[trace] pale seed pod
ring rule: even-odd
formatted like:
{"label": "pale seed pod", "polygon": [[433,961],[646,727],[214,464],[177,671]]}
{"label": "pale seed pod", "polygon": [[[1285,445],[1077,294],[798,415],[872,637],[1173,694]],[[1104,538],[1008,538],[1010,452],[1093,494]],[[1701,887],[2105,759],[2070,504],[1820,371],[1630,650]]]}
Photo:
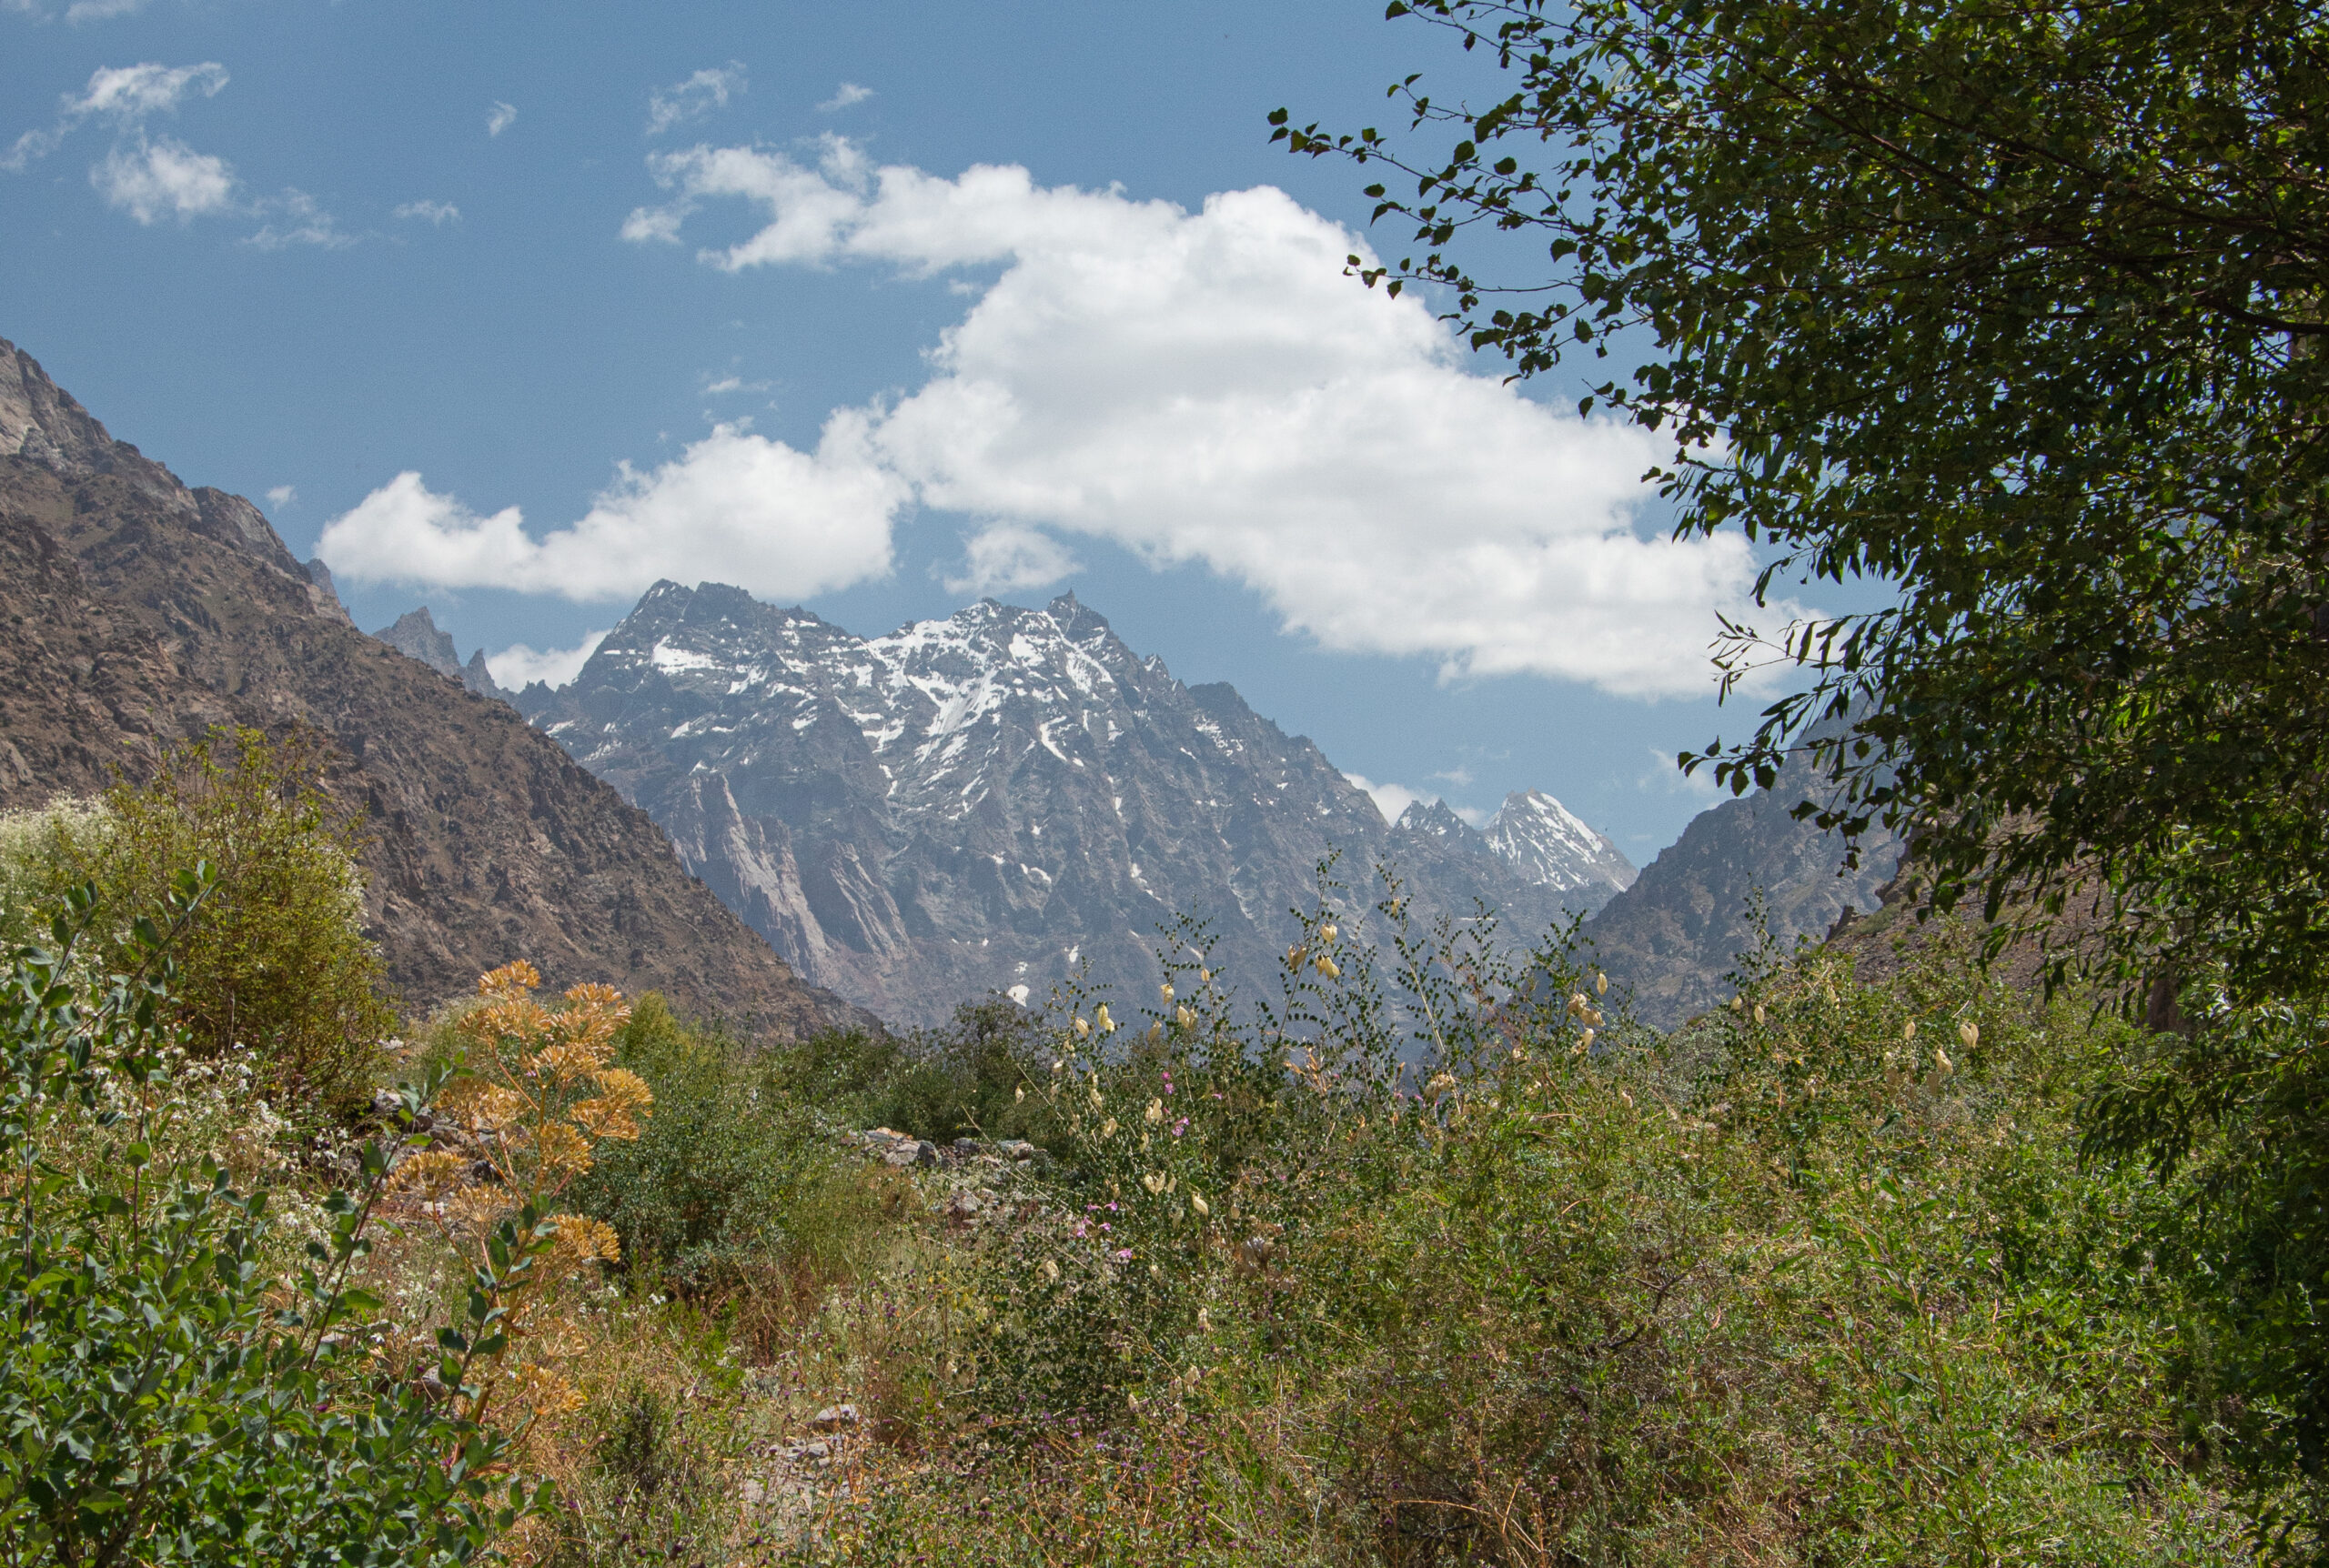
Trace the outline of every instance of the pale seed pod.
{"label": "pale seed pod", "polygon": [[1317,969],[1320,973],[1329,979],[1338,978],[1341,972],[1338,966],[1331,959],[1321,957],[1317,963]]}
{"label": "pale seed pod", "polygon": [[1074,1018],[1074,1027],[1076,1033],[1079,1037],[1085,1037],[1089,1035],[1091,1027],[1090,1022],[1079,1014]]}
{"label": "pale seed pod", "polygon": [[1902,1035],[1903,1040],[1914,1040],[1918,1026],[1916,1020],[1912,1019],[1904,1023]]}
{"label": "pale seed pod", "polygon": [[1055,1282],[1060,1279],[1060,1270],[1056,1261],[1048,1258],[1042,1261],[1041,1271],[1047,1282]]}
{"label": "pale seed pod", "polygon": [[1606,973],[1599,973],[1596,975],[1595,987],[1597,995],[1606,995],[1608,986],[1608,979]]}
{"label": "pale seed pod", "polygon": [[1118,1127],[1117,1121],[1112,1117],[1104,1121],[1101,1131],[1101,1137],[1105,1138],[1112,1137]]}
{"label": "pale seed pod", "polygon": [[1113,1032],[1116,1027],[1109,1013],[1108,1007],[1104,1002],[1095,1010],[1094,1023],[1102,1033]]}
{"label": "pale seed pod", "polygon": [[1160,1173],[1152,1172],[1142,1175],[1142,1184],[1154,1195],[1161,1195],[1164,1190],[1166,1179]]}
{"label": "pale seed pod", "polygon": [[1977,1049],[1980,1032],[1978,1024],[1971,1020],[1967,1020],[1960,1024],[1959,1036],[1963,1048],[1969,1051]]}
{"label": "pale seed pod", "polygon": [[1579,1049],[1583,1050],[1589,1050],[1596,1037],[1597,1032],[1595,1029],[1589,1027],[1581,1031],[1579,1041]]}
{"label": "pale seed pod", "polygon": [[1331,943],[1337,940],[1339,934],[1337,926],[1330,922],[1323,925],[1319,929],[1319,935],[1324,942]]}
{"label": "pale seed pod", "polygon": [[1025,1086],[1022,1084],[1015,1089],[1014,1102],[1023,1102],[1025,1097]]}
{"label": "pale seed pod", "polygon": [[1144,1114],[1144,1121],[1153,1125],[1161,1123],[1164,1118],[1160,1098],[1152,1098]]}
{"label": "pale seed pod", "polygon": [[1209,1217],[1210,1207],[1203,1196],[1193,1191],[1190,1200],[1191,1208],[1199,1218]]}
{"label": "pale seed pod", "polygon": [[1729,1004],[1731,1010],[1735,1012],[1742,1011],[1745,1006],[1745,999],[1741,996],[1734,996]]}
{"label": "pale seed pod", "polygon": [[1175,1009],[1175,1021],[1180,1028],[1186,1030],[1194,1027],[1195,1020],[1194,1013],[1184,1004]]}
{"label": "pale seed pod", "polygon": [[1753,1017],[1755,1024],[1759,1027],[1764,1026],[1769,1020],[1765,1007],[1758,1002],[1753,1009]]}
{"label": "pale seed pod", "polygon": [[1214,1331],[1207,1308],[1200,1306],[1197,1315],[1197,1325],[1200,1332],[1209,1333]]}
{"label": "pale seed pod", "polygon": [[1175,992],[1170,982],[1160,984],[1159,990],[1161,998],[1164,1001],[1169,1002],[1175,1000]]}

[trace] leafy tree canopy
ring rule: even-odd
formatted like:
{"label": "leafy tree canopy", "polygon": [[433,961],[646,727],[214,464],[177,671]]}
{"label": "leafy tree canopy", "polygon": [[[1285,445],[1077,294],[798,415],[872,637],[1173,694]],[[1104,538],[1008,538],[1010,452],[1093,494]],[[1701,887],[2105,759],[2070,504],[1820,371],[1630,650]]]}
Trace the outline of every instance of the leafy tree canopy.
{"label": "leafy tree canopy", "polygon": [[[1824,823],[1912,825],[1936,905],[2032,889],[2042,915],[2083,877],[2110,888],[2122,956],[2174,949],[2224,958],[2239,995],[2329,982],[2329,536],[2324,529],[2329,238],[2329,30],[2321,5],[2288,0],[1416,0],[1389,7],[1451,30],[1465,49],[1491,51],[1512,91],[1486,106],[1436,101],[1417,76],[1392,89],[1410,121],[1403,135],[1277,126],[1295,152],[1385,166],[1376,213],[1412,219],[1418,255],[1364,272],[1368,283],[1442,285],[1476,347],[1503,352],[1523,377],[1645,332],[1657,352],[1586,397],[1673,437],[1660,478],[1688,532],[1739,528],[1774,548],[1762,581],[1874,578],[1898,586],[1894,606],[1768,633],[1732,626],[1719,655],[1732,679],[1759,659],[1795,661],[1812,679],[1765,710],[1750,740],[1703,754],[1735,790],[1769,780],[1790,746],[1810,745],[1841,785]],[[1476,226],[1541,238],[1548,265],[1515,279],[1474,276],[1457,237]],[[1849,739],[1812,726],[1865,710]]]}

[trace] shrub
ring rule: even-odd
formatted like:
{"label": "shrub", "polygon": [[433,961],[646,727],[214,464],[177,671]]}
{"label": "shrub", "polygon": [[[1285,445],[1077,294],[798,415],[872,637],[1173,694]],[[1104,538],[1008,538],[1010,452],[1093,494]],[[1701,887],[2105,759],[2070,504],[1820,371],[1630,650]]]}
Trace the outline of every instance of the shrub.
{"label": "shrub", "polygon": [[168,752],[150,782],[109,790],[100,810],[54,810],[16,833],[14,879],[20,898],[53,910],[66,889],[94,881],[104,910],[96,960],[103,966],[123,962],[134,919],[157,910],[176,872],[202,859],[215,869],[216,884],[175,950],[179,972],[169,1004],[193,1050],[217,1058],[244,1045],[255,1051],[272,1094],[298,1119],[347,1118],[367,1102],[395,1017],[383,994],[384,967],[362,930],[362,882],[357,863],[365,842],[356,815],[338,807],[322,789],[326,742],[305,729],[277,741],[251,729],[221,730]]}
{"label": "shrub", "polygon": [[[413,1381],[381,1378],[360,1329],[373,1303],[348,1280],[369,1245],[369,1217],[406,1134],[363,1149],[364,1191],[331,1193],[297,1268],[278,1266],[267,1191],[239,1193],[217,1162],[156,1158],[176,1105],[166,1069],[173,1029],[165,942],[194,930],[204,889],[188,875],[160,901],[169,933],[143,920],[110,947],[127,965],[95,993],[69,979],[98,910],[94,889],[77,892],[53,927],[54,947],[19,953],[0,985],[0,1145],[8,1200],[0,1217],[0,1559],[5,1563],[272,1564],[338,1561],[404,1565],[468,1562],[539,1500],[497,1478],[509,1452],[507,1439],[466,1411],[496,1347],[465,1342],[435,1368],[449,1402]],[[59,1134],[71,1128],[110,1141],[109,1157],[65,1172],[53,1161]],[[504,1238],[499,1273],[522,1276],[544,1244],[529,1218]],[[424,1100],[412,1095],[398,1120],[408,1130]]]}

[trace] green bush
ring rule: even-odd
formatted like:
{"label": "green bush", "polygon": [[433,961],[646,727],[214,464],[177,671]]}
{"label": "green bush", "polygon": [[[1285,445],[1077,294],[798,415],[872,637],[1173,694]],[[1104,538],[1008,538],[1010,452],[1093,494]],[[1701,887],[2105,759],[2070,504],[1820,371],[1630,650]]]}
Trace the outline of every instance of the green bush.
{"label": "green bush", "polygon": [[276,742],[255,729],[223,730],[170,751],[150,782],[111,789],[96,810],[81,806],[20,817],[0,839],[0,890],[20,927],[55,910],[66,890],[92,881],[102,901],[95,962],[116,966],[126,958],[134,919],[158,910],[175,873],[200,859],[214,867],[217,882],[175,951],[179,971],[169,1006],[195,1051],[217,1058],[242,1045],[255,1051],[272,1094],[295,1119],[347,1118],[366,1104],[381,1060],[381,1043],[396,1028],[378,954],[363,935],[363,886],[357,861],[365,843],[356,814],[340,809],[323,790],[324,741],[304,730]]}
{"label": "green bush", "polygon": [[899,1037],[833,1030],[770,1050],[775,1080],[786,1091],[856,1127],[883,1126],[943,1143],[966,1135],[1044,1141],[1053,1125],[1041,1103],[1028,1101],[1022,1091],[1044,1081],[1052,1054],[1045,1048],[1042,1018],[998,995],[960,1005],[947,1025]]}
{"label": "green bush", "polygon": [[[297,1267],[280,1267],[267,1191],[240,1194],[217,1163],[156,1159],[175,1101],[167,1069],[175,1032],[166,944],[197,929],[204,889],[187,875],[157,903],[171,923],[167,937],[146,919],[108,946],[126,966],[95,993],[68,978],[99,910],[94,888],[75,894],[53,928],[54,947],[18,953],[0,985],[0,1150],[8,1197],[0,1219],[0,1564],[433,1564],[471,1561],[539,1499],[491,1479],[510,1453],[507,1439],[460,1412],[479,1397],[470,1369],[498,1353],[489,1320],[447,1331],[437,1390],[382,1376],[362,1330],[374,1303],[346,1282],[369,1244],[367,1223],[403,1138],[361,1151],[367,1191],[329,1195]],[[501,1272],[521,1276],[550,1238],[529,1216],[502,1239]],[[76,1127],[109,1143],[106,1158],[58,1167],[59,1135]],[[418,1095],[403,1107],[406,1128],[421,1106]]]}

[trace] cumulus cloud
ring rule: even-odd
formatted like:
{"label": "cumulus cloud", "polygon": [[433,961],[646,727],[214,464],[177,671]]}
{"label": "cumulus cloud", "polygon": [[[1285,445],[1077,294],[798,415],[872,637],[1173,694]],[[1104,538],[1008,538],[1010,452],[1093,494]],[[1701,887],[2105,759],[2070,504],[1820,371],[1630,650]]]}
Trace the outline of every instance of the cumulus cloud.
{"label": "cumulus cloud", "polygon": [[875,95],[872,89],[850,82],[842,82],[832,96],[816,106],[818,112],[832,113],[851,107]]}
{"label": "cumulus cloud", "polygon": [[506,102],[496,101],[491,104],[487,121],[487,127],[489,137],[497,137],[518,119],[518,111],[515,106]]}
{"label": "cumulus cloud", "polygon": [[437,226],[459,221],[460,213],[457,205],[429,200],[418,200],[399,205],[393,209],[392,216],[398,219],[424,221]]}
{"label": "cumulus cloud", "polygon": [[216,156],[197,153],[179,140],[166,136],[151,139],[140,135],[135,141],[116,146],[103,162],[90,169],[91,182],[110,205],[125,211],[139,224],[149,226],[169,217],[184,223],[197,216],[231,208],[236,180],[230,165]]}
{"label": "cumulus cloud", "polygon": [[964,570],[943,580],[949,593],[983,596],[1046,587],[1079,568],[1076,562],[1060,542],[1041,531],[1006,524],[993,526],[964,539]]}
{"label": "cumulus cloud", "polygon": [[679,242],[690,216],[710,202],[745,201],[765,216],[756,234],[698,256],[721,270],[872,264],[923,276],[966,267],[1003,269],[932,353],[933,379],[897,403],[863,410],[870,450],[927,505],[1014,525],[1111,539],[1160,567],[1195,561],[1264,594],[1286,627],[1334,649],[1437,657],[1448,675],[1528,673],[1579,679],[1627,696],[1704,693],[1717,610],[1747,615],[1755,563],[1743,538],[1677,540],[1635,523],[1657,445],[1633,426],[1570,417],[1469,369],[1459,343],[1418,297],[1366,290],[1343,273],[1347,254],[1371,258],[1363,241],[1269,186],[1215,196],[1197,212],[1113,192],[1037,186],[1024,168],[979,166],[950,180],[903,166],[872,167],[846,139],[826,137],[813,164],[762,148],[699,146],[650,160],[670,200],[632,213],[622,232],[636,241]]}
{"label": "cumulus cloud", "polygon": [[650,97],[647,135],[655,136],[726,106],[731,95],[744,93],[748,84],[745,65],[732,60],[726,67],[700,69],[682,82],[652,91]]}
{"label": "cumulus cloud", "polygon": [[588,601],[634,594],[661,577],[694,580],[711,573],[765,598],[802,598],[883,575],[891,568],[892,520],[909,498],[907,483],[872,460],[864,416],[846,410],[830,418],[815,452],[805,452],[724,424],[651,472],[620,465],[616,480],[580,520],[536,540],[515,506],[481,517],[452,497],[428,490],[419,473],[404,472],[326,527],[317,548],[334,572],[361,582],[398,582],[428,587],[502,587]]}
{"label": "cumulus cloud", "polygon": [[1371,797],[1386,822],[1395,822],[1408,806],[1429,798],[1396,783],[1371,780],[1356,773],[1344,770],[1344,778]]}
{"label": "cumulus cloud", "polygon": [[588,632],[579,645],[570,648],[537,650],[520,642],[486,657],[487,668],[497,684],[508,690],[517,691],[538,679],[553,688],[561,688],[570,683],[609,632],[605,628]]}
{"label": "cumulus cloud", "polygon": [[74,128],[92,117],[110,122],[126,135],[151,116],[173,113],[190,94],[214,97],[229,81],[226,68],[216,61],[175,67],[149,62],[127,66],[97,68],[81,94],[64,94],[56,121],[51,126],[22,133],[0,159],[0,168],[20,170],[55,149]]}
{"label": "cumulus cloud", "polygon": [[287,484],[274,487],[266,491],[266,497],[270,505],[279,509],[293,505],[297,499],[296,487]]}

